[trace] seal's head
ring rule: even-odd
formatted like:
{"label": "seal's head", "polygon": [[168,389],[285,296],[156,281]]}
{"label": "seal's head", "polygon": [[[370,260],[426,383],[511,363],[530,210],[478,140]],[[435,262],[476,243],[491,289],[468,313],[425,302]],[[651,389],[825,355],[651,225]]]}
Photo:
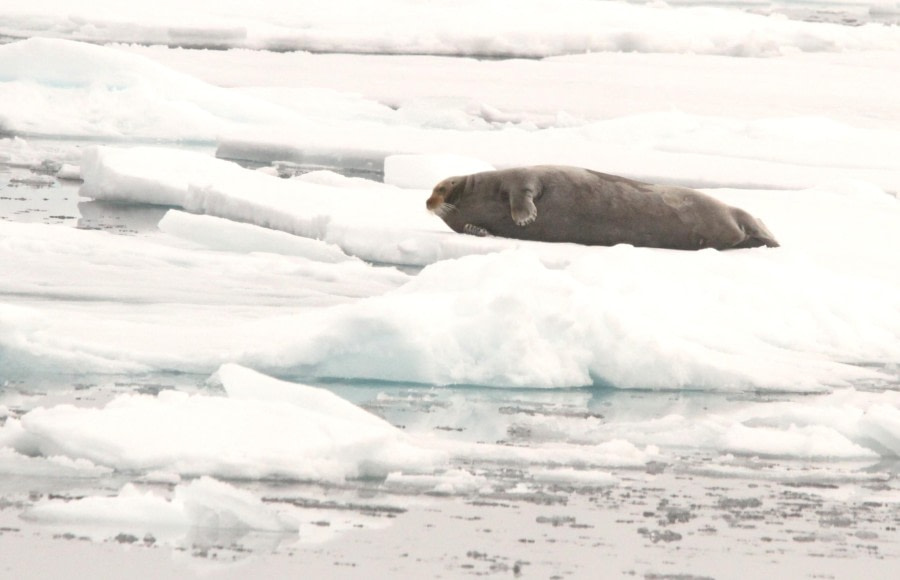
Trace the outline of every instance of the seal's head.
{"label": "seal's head", "polygon": [[433,188],[432,194],[426,202],[426,207],[428,210],[442,218],[452,211],[456,208],[455,204],[461,195],[465,184],[466,177],[457,176],[444,179]]}

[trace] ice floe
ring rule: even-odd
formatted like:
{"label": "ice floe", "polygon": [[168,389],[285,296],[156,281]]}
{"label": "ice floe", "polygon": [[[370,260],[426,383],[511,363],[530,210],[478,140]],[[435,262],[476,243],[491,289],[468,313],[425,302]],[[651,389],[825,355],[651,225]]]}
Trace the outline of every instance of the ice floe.
{"label": "ice floe", "polygon": [[126,526],[140,526],[143,531],[160,531],[185,530],[194,527],[231,530],[284,531],[297,528],[296,522],[290,522],[265,505],[253,494],[208,477],[202,477],[187,483],[176,486],[172,498],[167,499],[152,491],[142,491],[132,484],[126,484],[117,495],[108,497],[92,496],[64,502],[52,499],[37,503],[23,514],[25,519],[56,523],[96,524]]}
{"label": "ice floe", "polygon": [[432,469],[446,459],[442,452],[420,446],[393,426],[324,390],[295,384],[289,385],[240,367],[224,366],[215,377],[227,392],[235,388],[237,396],[190,395],[168,390],[156,395],[121,395],[101,408],[81,408],[69,405],[33,409],[18,419],[10,419],[0,431],[0,441],[21,453],[49,457],[62,456],[124,471],[165,471],[194,476],[206,475],[235,478],[279,478],[336,481],[346,478],[385,475],[400,468],[411,472]]}

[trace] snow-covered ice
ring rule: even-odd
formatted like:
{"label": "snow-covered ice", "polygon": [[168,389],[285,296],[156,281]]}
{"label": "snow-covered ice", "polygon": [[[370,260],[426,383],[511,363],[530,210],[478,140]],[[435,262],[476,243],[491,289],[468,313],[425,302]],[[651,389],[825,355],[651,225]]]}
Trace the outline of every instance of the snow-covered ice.
{"label": "snow-covered ice", "polygon": [[[559,387],[598,384],[620,387],[661,388],[816,390],[885,376],[868,365],[894,363],[900,352],[900,268],[898,262],[900,201],[876,187],[846,181],[803,191],[709,191],[764,218],[784,246],[776,250],[689,253],[626,247],[594,248],[458,236],[422,208],[428,190],[299,179],[283,180],[196,153],[138,147],[87,149],[83,165],[83,195],[97,199],[173,205],[214,218],[169,211],[160,229],[214,249],[252,252],[234,257],[193,251],[199,261],[269,270],[263,275],[286,281],[302,273],[307,281],[283,286],[285,293],[251,300],[273,304],[323,292],[353,297],[346,281],[370,290],[330,308],[266,311],[266,318],[235,321],[234,332],[165,353],[147,346],[148,337],[196,336],[201,314],[186,324],[183,315],[138,321],[143,330],[124,339],[113,328],[133,324],[125,317],[105,322],[114,341],[78,341],[72,332],[85,336],[78,317],[55,316],[48,324],[7,330],[3,342],[8,349],[25,340],[45,352],[67,343],[66,356],[100,357],[150,368],[212,372],[217,365],[234,360],[259,368],[304,375],[444,384]],[[76,268],[94,268],[88,260],[72,262],[69,242],[51,254],[44,226],[0,225],[15,235],[6,243],[8,259],[34,250],[45,257],[5,284],[21,289],[40,287],[52,275],[67,277]],[[186,250],[90,232],[64,231],[56,235],[91,243],[132,266],[145,272],[150,265],[135,262],[137,255],[158,264],[161,251],[188,257]],[[195,291],[177,267],[162,263],[156,277],[171,295]],[[413,278],[390,268],[374,268],[347,255],[372,262],[427,267]],[[116,291],[152,299],[146,281],[128,291],[128,282],[116,281]],[[221,285],[206,291],[227,307],[236,288]],[[96,276],[85,293],[101,293]],[[412,180],[420,169],[409,164]]]}
{"label": "snow-covered ice", "polygon": [[[203,574],[245,574],[224,560],[271,555],[283,572],[300,559],[319,576],[522,572],[578,578],[602,560],[616,573],[654,577],[730,577],[745,573],[857,577],[861,563],[892,571],[900,552],[889,529],[897,520],[900,437],[900,115],[900,31],[895,0],[597,2],[493,1],[159,2],[151,7],[120,2],[38,0],[0,8],[0,546],[12,569],[35,571],[55,560],[21,554],[164,546],[208,561]],[[693,186],[764,219],[782,247],[722,252],[545,244],[456,234],[423,207],[433,184],[446,176],[534,163],[574,164],[642,180]],[[67,536],[92,538],[90,548],[59,545]],[[265,560],[244,563],[261,576],[274,576]]]}

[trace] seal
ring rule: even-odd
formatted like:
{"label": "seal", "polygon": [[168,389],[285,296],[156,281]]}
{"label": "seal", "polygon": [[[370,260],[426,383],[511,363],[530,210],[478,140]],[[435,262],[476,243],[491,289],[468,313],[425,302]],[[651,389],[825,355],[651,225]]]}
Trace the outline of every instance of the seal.
{"label": "seal", "polygon": [[425,206],[456,232],[482,236],[490,235],[527,240],[609,246],[618,244],[684,250],[711,248],[722,250],[764,246],[779,247],[778,242],[762,222],[745,211],[728,205],[696,190],[680,187],[650,184],[578,167],[544,165],[506,169],[447,178],[436,185]]}

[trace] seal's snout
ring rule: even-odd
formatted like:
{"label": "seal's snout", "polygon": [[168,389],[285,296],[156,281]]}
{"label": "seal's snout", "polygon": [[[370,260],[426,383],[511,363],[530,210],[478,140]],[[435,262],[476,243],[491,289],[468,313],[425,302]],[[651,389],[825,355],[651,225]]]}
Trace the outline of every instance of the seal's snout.
{"label": "seal's snout", "polygon": [[433,189],[432,194],[426,202],[426,208],[430,211],[434,212],[440,208],[445,203],[448,193],[453,182],[452,179],[446,179],[437,184]]}
{"label": "seal's snout", "polygon": [[426,207],[429,211],[434,212],[444,203],[444,196],[436,191],[435,190],[426,202]]}
{"label": "seal's snout", "polygon": [[447,216],[449,212],[453,211],[457,208],[453,203],[458,194],[454,194],[454,188],[458,183],[458,178],[447,178],[439,183],[435,186],[430,197],[426,202],[426,208],[433,213],[443,219]]}

